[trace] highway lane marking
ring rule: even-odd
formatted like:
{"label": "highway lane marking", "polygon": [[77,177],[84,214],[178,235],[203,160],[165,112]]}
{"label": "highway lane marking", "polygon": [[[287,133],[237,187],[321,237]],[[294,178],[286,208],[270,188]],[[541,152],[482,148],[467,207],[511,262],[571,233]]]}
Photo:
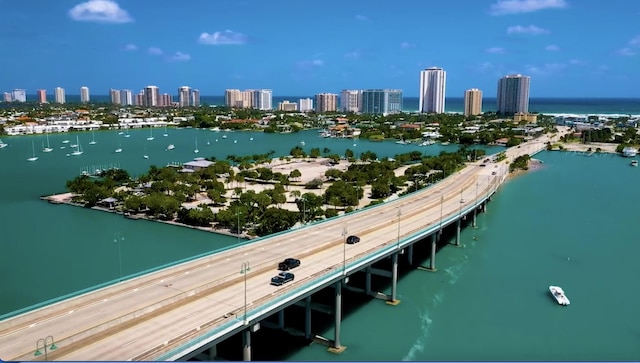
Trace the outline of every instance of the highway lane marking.
{"label": "highway lane marking", "polygon": [[74,312],[76,310],[71,310],[66,314],[70,314]]}
{"label": "highway lane marking", "polygon": [[134,339],[122,345],[121,346],[121,347],[125,347],[137,341],[139,339]]}

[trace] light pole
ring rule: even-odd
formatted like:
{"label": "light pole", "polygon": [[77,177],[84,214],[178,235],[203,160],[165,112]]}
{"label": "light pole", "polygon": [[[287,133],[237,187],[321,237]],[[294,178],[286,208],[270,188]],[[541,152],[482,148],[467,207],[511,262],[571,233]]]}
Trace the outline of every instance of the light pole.
{"label": "light pole", "polygon": [[347,234],[348,234],[346,225],[345,225],[342,230],[343,242],[343,276],[346,276],[346,244]]}
{"label": "light pole", "polygon": [[239,243],[240,237],[240,213],[238,209],[236,207],[237,224],[237,243]]}
{"label": "light pole", "polygon": [[402,213],[400,207],[398,207],[397,214],[398,219],[397,238],[397,250],[401,249],[400,248],[400,222]]}
{"label": "light pole", "polygon": [[122,256],[121,245],[123,240],[124,242],[124,237],[122,236],[120,232],[116,232],[115,234],[114,232],[114,238],[113,242],[117,244],[118,246],[118,250],[119,270],[119,275],[121,281],[123,276],[122,267]]}
{"label": "light pole", "polygon": [[[45,338],[42,338],[37,341],[36,346],[36,350],[34,354],[35,357],[39,356],[43,354],[40,350],[40,348],[42,348],[44,352],[44,357],[46,362],[48,359],[48,351],[52,351],[56,349],[57,349],[53,336],[50,335]],[[48,344],[48,343],[50,339],[51,344]]]}
{"label": "light pole", "polygon": [[242,263],[240,273],[244,275],[244,325],[248,325],[247,314],[247,275],[250,270],[250,265],[249,261],[246,261]]}

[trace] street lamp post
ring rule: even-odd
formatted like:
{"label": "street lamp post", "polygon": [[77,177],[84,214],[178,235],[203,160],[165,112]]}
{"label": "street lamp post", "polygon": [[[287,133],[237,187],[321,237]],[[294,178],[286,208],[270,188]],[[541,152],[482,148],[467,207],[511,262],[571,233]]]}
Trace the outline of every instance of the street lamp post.
{"label": "street lamp post", "polygon": [[[37,341],[36,346],[36,350],[34,354],[35,357],[39,356],[43,354],[40,350],[42,348],[44,352],[44,358],[46,362],[48,359],[48,351],[52,351],[56,349],[57,349],[53,336],[50,335],[45,338],[42,338]],[[52,343],[48,344],[49,340]]]}
{"label": "street lamp post", "polygon": [[113,242],[117,244],[118,246],[118,251],[119,271],[119,277],[121,281],[123,276],[122,265],[122,256],[121,245],[123,240],[124,242],[124,237],[119,232],[115,232],[117,233],[114,233],[114,238]]}
{"label": "street lamp post", "polygon": [[246,261],[242,263],[240,273],[244,275],[244,325],[248,325],[247,314],[247,275],[250,270],[250,265],[249,261]]}

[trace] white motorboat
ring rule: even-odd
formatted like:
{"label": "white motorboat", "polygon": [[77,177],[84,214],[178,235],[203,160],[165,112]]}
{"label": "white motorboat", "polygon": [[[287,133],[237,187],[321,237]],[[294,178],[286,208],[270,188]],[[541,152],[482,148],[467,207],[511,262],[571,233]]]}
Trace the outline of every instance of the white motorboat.
{"label": "white motorboat", "polygon": [[175,146],[172,144],[170,144],[167,148],[167,150],[171,150],[175,149]]}
{"label": "white motorboat", "polygon": [[560,305],[569,305],[570,303],[569,299],[566,296],[562,288],[558,286],[549,286],[549,289],[552,295]]}
{"label": "white motorboat", "polygon": [[630,164],[632,166],[637,167],[638,165],[638,161],[636,160],[632,160]]}
{"label": "white motorboat", "polygon": [[4,148],[8,146],[9,145],[5,143],[0,140],[0,148]]}

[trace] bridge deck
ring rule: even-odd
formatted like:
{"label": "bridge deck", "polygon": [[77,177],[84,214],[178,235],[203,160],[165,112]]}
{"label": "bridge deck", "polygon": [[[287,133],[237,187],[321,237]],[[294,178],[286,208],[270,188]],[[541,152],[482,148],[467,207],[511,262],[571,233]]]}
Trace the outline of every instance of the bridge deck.
{"label": "bridge deck", "polygon": [[[0,357],[5,360],[34,360],[34,345],[37,340],[49,335],[55,337],[58,349],[48,354],[50,360],[154,360],[198,337],[231,322],[241,326],[245,310],[245,280],[247,308],[250,316],[257,308],[283,299],[282,295],[300,288],[320,277],[343,269],[345,258],[347,264],[398,242],[398,236],[402,239],[441,221],[441,213],[445,218],[456,216],[473,203],[492,193],[504,179],[507,165],[503,162],[480,167],[478,163],[471,163],[460,172],[430,188],[391,202],[331,220],[251,242],[242,246],[191,261],[44,307],[0,322]],[[296,280],[282,287],[270,286],[269,279],[276,274],[277,263],[288,256],[302,259],[301,267],[294,269]],[[509,160],[526,153],[533,154],[543,148],[545,139],[509,149],[507,153]],[[360,244],[344,246],[343,228],[361,238]],[[244,261],[250,262],[251,269],[245,277],[239,272]]]}

